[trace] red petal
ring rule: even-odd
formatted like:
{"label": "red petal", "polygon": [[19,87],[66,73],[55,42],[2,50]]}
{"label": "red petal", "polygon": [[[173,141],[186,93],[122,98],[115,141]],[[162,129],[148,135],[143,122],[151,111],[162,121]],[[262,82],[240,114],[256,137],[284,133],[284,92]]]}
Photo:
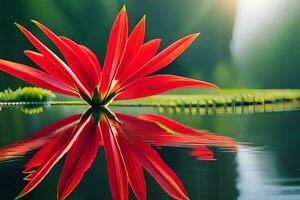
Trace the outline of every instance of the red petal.
{"label": "red petal", "polygon": [[145,182],[144,175],[141,165],[138,161],[133,151],[128,144],[129,140],[128,142],[124,137],[118,136],[116,136],[119,145],[120,151],[123,161],[127,176],[127,178],[132,189],[132,190],[137,198],[137,199],[141,200],[145,200],[146,198],[146,186]]}
{"label": "red petal", "polygon": [[135,79],[137,79],[148,75],[163,68],[169,64],[174,60],[187,49],[199,34],[191,34],[177,41],[168,47],[158,54],[150,61],[139,69],[132,77]]}
{"label": "red petal", "polygon": [[202,145],[198,145],[200,146],[195,147],[191,153],[190,154],[191,156],[195,156],[198,160],[214,160],[214,155],[212,151],[207,147]]}
{"label": "red petal", "polygon": [[128,31],[128,25],[127,14],[125,8],[126,7],[123,7],[116,19],[113,25],[110,35],[107,48],[103,70],[103,73],[100,87],[101,97],[104,98],[109,91],[110,86],[116,71],[120,64],[126,47]]}
{"label": "red petal", "polygon": [[108,172],[109,182],[112,194],[114,200],[127,200],[128,198],[128,184],[127,182],[125,169],[122,160],[119,150],[119,148],[116,142],[114,134],[110,125],[108,121],[104,115],[102,115],[100,123],[101,129],[101,136],[105,152],[106,159],[107,163],[107,168]]}
{"label": "red petal", "polygon": [[142,46],[144,40],[145,32],[145,15],[136,26],[130,35],[127,42],[126,49],[123,56],[121,65],[119,66],[115,79],[118,80],[120,75],[122,75],[125,71],[129,64],[136,55],[139,50]]}
{"label": "red petal", "polygon": [[99,61],[96,55],[88,48],[85,46],[81,45],[79,46],[83,49],[82,50],[86,52],[90,59],[96,69],[97,72],[96,72],[99,76],[97,81],[98,81],[97,87],[99,86],[101,78],[102,73],[101,70],[101,66]]}
{"label": "red petal", "polygon": [[187,133],[190,134],[200,136],[198,135],[207,134],[199,131],[190,127],[184,125],[180,123],[173,120],[171,120],[163,116],[154,114],[143,114],[137,117],[140,119],[143,119],[149,121],[164,125],[164,126],[177,132],[181,134]]}
{"label": "red petal", "polygon": [[147,75],[159,70],[164,67],[171,63],[174,60],[188,48],[196,38],[199,34],[197,32],[196,34],[192,34],[181,39],[177,41],[168,47],[160,53],[150,62],[145,66],[145,69],[147,69],[146,75]]}
{"label": "red petal", "polygon": [[205,145],[216,146],[221,148],[225,148],[231,150],[236,150],[237,144],[233,139],[194,129],[162,116],[153,114],[146,114],[142,115],[137,118],[132,116],[118,113],[116,113],[116,117],[122,122],[122,130],[131,141],[138,142],[142,142],[152,144],[156,146],[178,146],[192,148],[196,148],[200,145]]}
{"label": "red petal", "polygon": [[232,139],[227,137],[221,136],[206,132],[197,130],[189,127],[167,118],[159,115],[151,114],[146,114],[139,116],[139,118],[157,123],[161,128],[163,130],[167,132],[167,134],[156,133],[156,134],[152,131],[153,134],[148,134],[148,139],[145,140],[151,140],[155,144],[164,146],[165,145],[169,146],[176,145],[184,145],[193,146],[201,144],[215,146],[232,150],[235,150],[237,146],[236,142]]}
{"label": "red petal", "polygon": [[51,90],[58,93],[74,96],[79,96],[78,93],[72,90],[67,88],[59,82],[57,81],[51,76],[42,71],[32,68],[28,66],[0,59],[0,70],[27,82],[36,86]]}
{"label": "red petal", "polygon": [[122,87],[123,87],[130,83],[135,78],[130,75],[132,75],[136,73],[142,66],[151,60],[156,53],[157,53],[161,40],[159,39],[154,39],[144,44],[142,48],[140,49],[135,57],[126,68],[120,77],[118,81],[118,85]]}
{"label": "red petal", "polygon": [[68,153],[66,159],[61,176],[59,181],[58,188],[58,199],[64,200],[77,186],[87,170],[89,169],[95,158],[98,148],[98,131],[96,130],[97,126],[95,126],[92,122],[85,128],[72,147]]}
{"label": "red petal", "polygon": [[117,97],[116,96],[116,100],[121,100],[138,98],[159,94],[173,89],[180,88],[216,88],[218,87],[214,85],[207,82],[195,80],[187,78],[177,76],[169,75],[153,75],[155,76],[146,77],[133,82],[129,85],[121,90]]}
{"label": "red petal", "polygon": [[79,51],[73,48],[77,44],[70,46],[71,44],[70,40],[66,43],[45,26],[34,20],[31,21],[40,28],[45,34],[56,46],[60,51],[66,60],[70,68],[74,73],[75,75],[83,85],[85,87],[88,89],[91,94],[95,86],[92,81],[93,79],[89,78],[89,72],[85,70],[86,68],[82,62],[83,57],[77,57],[78,54],[74,51]]}
{"label": "red petal", "polygon": [[25,52],[24,50],[25,55],[29,58],[37,65],[43,70],[48,73],[52,76],[59,81],[63,83],[67,86],[71,88],[73,88],[73,84],[65,77],[63,73],[59,72],[53,64],[42,54],[35,52],[26,50]]}
{"label": "red petal", "polygon": [[39,166],[37,170],[33,172],[31,176],[30,177],[30,181],[21,192],[16,199],[18,199],[22,197],[28,193],[32,190],[40,183],[53,167],[64,155],[71,147],[81,133],[83,129],[90,120],[91,122],[91,116],[83,121],[75,128],[73,132],[65,132],[58,137],[57,137],[50,143],[49,143],[42,148],[29,162],[35,163],[35,161],[31,161],[36,159],[39,161],[37,162],[36,162]]}
{"label": "red petal", "polygon": [[30,151],[37,149],[49,142],[50,140],[62,132],[66,131],[66,129],[70,128],[70,124],[73,127],[81,115],[73,115],[73,116],[63,119],[33,134],[33,135],[26,139],[20,141],[16,143],[12,144],[0,149],[0,160],[15,156],[20,156],[24,155]]}
{"label": "red petal", "polygon": [[131,138],[130,139],[130,140],[135,141],[141,137],[146,138],[149,133],[154,133],[163,132],[161,128],[155,123],[149,120],[146,120],[135,117],[130,115],[118,113],[115,113],[116,117],[122,122],[122,126],[121,127],[124,133],[126,133],[126,136]]}
{"label": "red petal", "polygon": [[185,189],[180,180],[176,175],[163,161],[160,157],[158,153],[149,146],[145,144],[140,143],[132,145],[135,154],[140,162],[143,166],[155,179],[159,184],[172,198],[177,199],[188,199],[187,193],[186,193]]}
{"label": "red petal", "polygon": [[92,54],[94,54],[86,47],[84,48],[79,45],[75,42],[65,37],[59,37],[71,50],[72,52],[77,58],[81,65],[75,67],[78,68],[81,66],[83,71],[84,71],[83,75],[87,78],[84,78],[89,80],[84,80],[90,84],[90,88],[97,88],[100,80],[100,67],[96,65],[90,56]]}
{"label": "red petal", "polygon": [[[40,150],[25,164],[25,168],[23,171],[23,173],[27,173],[32,170],[32,169],[41,165],[48,159],[48,157],[51,153],[51,152],[55,151],[55,144],[56,146],[60,139],[56,138],[46,145]],[[58,126],[57,130],[53,130],[59,138],[60,137],[66,137],[64,136],[59,136],[62,135],[71,135],[74,130],[79,127],[78,122],[79,124],[78,120],[80,119],[81,115],[70,116],[71,119],[70,120],[73,118],[75,118],[75,120],[65,124],[65,125],[59,128]],[[66,122],[65,120],[61,120],[61,123]],[[69,120],[67,117],[66,120]],[[56,142],[53,141],[57,140],[56,141]]]}
{"label": "red petal", "polygon": [[51,61],[53,65],[57,67],[57,70],[64,74],[72,82],[74,87],[75,87],[80,91],[86,95],[90,97],[91,96],[89,92],[87,90],[68,66],[51,51],[45,46],[35,37],[26,29],[20,25],[17,24],[18,27],[24,34],[33,45],[45,56]]}

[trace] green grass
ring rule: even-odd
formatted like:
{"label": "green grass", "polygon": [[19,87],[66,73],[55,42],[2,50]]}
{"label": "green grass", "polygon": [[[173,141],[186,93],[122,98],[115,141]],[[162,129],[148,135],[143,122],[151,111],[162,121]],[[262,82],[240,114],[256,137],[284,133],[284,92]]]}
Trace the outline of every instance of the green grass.
{"label": "green grass", "polygon": [[[229,106],[252,105],[274,104],[275,103],[300,100],[300,90],[296,89],[227,89],[223,90],[208,92],[204,94],[182,95],[177,94],[159,95],[138,99],[112,102],[109,106],[132,106],[155,107],[159,107],[163,106],[168,107],[210,107]],[[54,94],[50,91],[38,88],[30,88],[26,87],[15,91],[9,89],[0,93],[0,106],[15,106],[44,104],[46,103],[52,105],[86,105],[86,102],[80,100],[76,101],[52,101]]]}
{"label": "green grass", "polygon": [[[160,112],[174,113],[195,114],[205,115],[210,114],[238,114],[268,112],[277,112],[297,109],[300,108],[300,90],[284,89],[234,89],[230,90],[222,90],[203,93],[205,94],[182,95],[174,94],[160,95],[133,100],[112,102],[109,106],[130,107],[154,107]],[[23,88],[16,91],[6,90],[6,92],[0,93],[0,111],[2,107],[17,107],[21,109],[21,111],[27,114],[37,114],[43,112],[44,109],[52,105],[86,105],[88,104],[81,100],[71,101],[56,101],[51,100],[53,97],[49,91],[37,88],[32,88],[28,89]]]}
{"label": "green grass", "polygon": [[223,90],[212,92],[207,94],[181,95],[159,95],[140,99],[124,101],[115,102],[111,105],[118,106],[145,106],[158,107],[165,106],[174,107],[178,106],[189,107],[203,107],[210,106],[214,107],[223,106],[257,105],[259,105],[287,101],[300,100],[300,90],[284,89],[285,90],[275,89],[240,89],[238,90],[232,89],[230,90]]}
{"label": "green grass", "polygon": [[55,96],[51,91],[40,88],[34,87],[25,87],[23,88],[18,88],[17,90],[7,89],[2,92],[0,92],[0,102],[43,102],[52,100]]}
{"label": "green grass", "polygon": [[113,102],[113,106],[126,106],[155,107],[160,113],[201,115],[218,114],[249,114],[266,113],[287,111],[291,111],[300,108],[300,90],[258,89],[234,89],[230,90],[224,90],[212,92],[204,94],[192,95],[159,95],[140,99],[125,101]]}

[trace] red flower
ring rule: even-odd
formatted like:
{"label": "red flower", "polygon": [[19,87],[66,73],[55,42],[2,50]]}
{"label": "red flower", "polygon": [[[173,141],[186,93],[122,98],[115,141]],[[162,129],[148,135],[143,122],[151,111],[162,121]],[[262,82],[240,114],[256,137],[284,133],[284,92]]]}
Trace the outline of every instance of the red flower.
{"label": "red flower", "polygon": [[27,163],[23,172],[28,175],[23,179],[29,181],[18,197],[22,197],[35,188],[45,177],[57,162],[66,154],[65,161],[58,185],[58,199],[65,199],[76,187],[95,159],[99,146],[104,148],[106,157],[109,181],[113,199],[128,199],[128,187],[130,186],[137,199],[146,199],[146,188],[143,169],[153,176],[160,186],[174,199],[188,199],[187,193],[180,180],[167,164],[162,160],[157,152],[153,147],[175,146],[188,148],[192,149],[191,155],[195,156],[199,159],[209,160],[213,159],[213,152],[206,147],[211,145],[232,150],[235,150],[237,144],[232,140],[225,137],[199,131],[188,127],[166,118],[158,115],[148,114],[142,115],[138,117],[118,113],[114,114],[105,109],[97,110],[91,109],[80,117],[80,115],[75,115],[59,121],[38,132],[27,139],[0,149],[0,160],[16,156],[21,156],[32,150],[39,149],[35,155]]}
{"label": "red flower", "polygon": [[172,75],[150,75],[153,73],[165,67],[185,51],[198,35],[198,33],[189,35],[177,41],[159,53],[157,54],[160,43],[160,39],[154,39],[144,43],[145,27],[145,18],[144,16],[128,37],[128,26],[127,15],[125,7],[120,11],[113,25],[108,42],[106,54],[102,72],[100,62],[92,51],[86,47],[75,42],[65,37],[58,36],[37,21],[32,20],[56,46],[64,57],[65,62],[57,56],[26,29],[17,23],[17,26],[36,48],[38,52],[25,50],[25,54],[42,70],[38,70],[25,65],[3,60],[0,60],[0,70],[19,78],[34,85],[41,87],[60,93],[73,96],[80,97],[93,106],[106,105],[114,99],[121,100],[139,98],[162,93],[175,88],[184,87],[199,87],[216,88],[215,85],[205,82]]}

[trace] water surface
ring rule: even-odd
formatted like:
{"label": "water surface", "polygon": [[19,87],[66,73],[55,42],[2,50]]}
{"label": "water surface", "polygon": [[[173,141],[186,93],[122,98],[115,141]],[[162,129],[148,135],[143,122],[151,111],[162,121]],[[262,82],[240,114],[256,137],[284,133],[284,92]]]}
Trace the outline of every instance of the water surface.
{"label": "water surface", "polygon": [[[239,144],[236,152],[210,147],[214,154],[215,160],[200,160],[190,156],[188,148],[166,147],[159,150],[161,157],[176,173],[183,183],[191,199],[247,199],[282,199],[295,200],[300,198],[300,161],[298,157],[300,139],[298,122],[300,118],[300,112],[296,110],[285,112],[276,112],[255,114],[251,113],[237,114],[215,114],[203,115],[185,112],[175,113],[166,112],[160,114],[184,124],[200,130],[208,130],[215,134],[232,138]],[[0,114],[0,146],[2,147],[24,138],[60,119],[83,112],[88,108],[85,106],[52,106],[41,113],[32,115],[25,114],[18,108],[3,108]],[[109,187],[103,150],[101,148],[93,165],[74,192],[70,195],[69,199],[79,200],[86,199],[111,199],[111,193]],[[11,160],[0,162],[0,191],[1,199],[13,199],[22,189],[25,185],[22,174],[23,166],[33,154]],[[22,199],[55,199],[57,183],[62,167],[63,162],[59,162],[38,187]],[[147,199],[171,199],[160,187],[150,175],[146,173],[147,191]],[[157,109],[151,108],[128,108],[112,108],[113,111],[134,115],[145,113],[158,113]],[[131,193],[129,199],[135,199]]]}

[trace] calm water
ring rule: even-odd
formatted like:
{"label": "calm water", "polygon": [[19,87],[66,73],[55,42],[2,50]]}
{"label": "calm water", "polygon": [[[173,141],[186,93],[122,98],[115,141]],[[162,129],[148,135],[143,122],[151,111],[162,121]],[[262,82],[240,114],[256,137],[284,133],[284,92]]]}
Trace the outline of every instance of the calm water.
{"label": "calm water", "polygon": [[[214,153],[215,160],[200,160],[189,155],[190,150],[186,148],[170,147],[165,147],[159,150],[161,157],[176,173],[182,181],[191,199],[202,199],[206,200],[227,199],[268,199],[293,200],[300,199],[300,161],[299,157],[300,149],[300,128],[299,124],[300,115],[299,111],[252,114],[213,114],[205,116],[194,114],[173,114],[167,113],[162,115],[186,125],[202,130],[207,130],[218,135],[230,137],[239,143],[236,152],[227,151],[214,147],[209,147]],[[0,143],[1,147],[15,142],[28,136],[60,119],[86,111],[87,107],[81,106],[52,106],[40,114],[28,115],[15,108],[3,108],[0,114]],[[76,200],[91,199],[112,199],[106,171],[106,163],[103,149],[100,149],[94,164],[68,199]],[[7,200],[13,199],[22,189],[25,185],[22,172],[23,166],[34,153],[30,154],[24,157],[0,163],[0,199]],[[56,189],[58,180],[62,167],[62,162],[58,163],[39,186],[23,199],[33,200],[38,199],[52,200],[56,198]],[[146,173],[147,191],[148,199],[170,199],[150,175]],[[145,113],[158,113],[154,108],[112,108],[113,111],[134,115]],[[132,193],[129,199],[134,199]]]}

